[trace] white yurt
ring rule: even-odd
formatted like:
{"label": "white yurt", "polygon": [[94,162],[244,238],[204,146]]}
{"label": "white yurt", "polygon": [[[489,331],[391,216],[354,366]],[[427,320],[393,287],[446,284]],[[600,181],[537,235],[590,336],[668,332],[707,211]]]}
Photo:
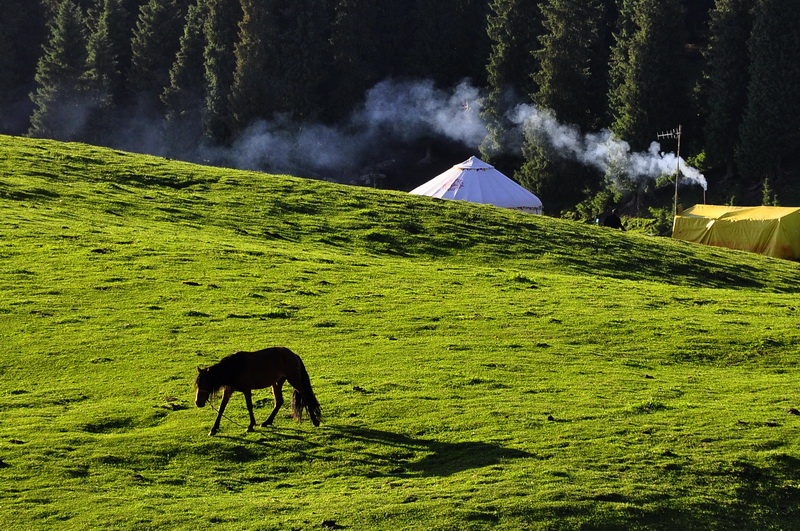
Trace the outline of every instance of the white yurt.
{"label": "white yurt", "polygon": [[542,202],[538,197],[490,165],[473,156],[467,160],[456,165],[425,183],[414,189],[409,193],[445,199],[460,200],[476,203],[488,204],[504,208],[513,209],[535,214],[542,214]]}

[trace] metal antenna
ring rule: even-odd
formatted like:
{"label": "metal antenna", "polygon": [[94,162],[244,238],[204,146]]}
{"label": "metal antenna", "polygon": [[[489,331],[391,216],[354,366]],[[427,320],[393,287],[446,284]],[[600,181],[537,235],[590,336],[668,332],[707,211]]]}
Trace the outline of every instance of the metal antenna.
{"label": "metal antenna", "polygon": [[662,139],[673,138],[677,139],[677,156],[675,180],[674,205],[674,215],[677,216],[678,204],[678,187],[680,175],[680,146],[681,142],[682,126],[680,125],[675,129],[657,134],[657,139]]}

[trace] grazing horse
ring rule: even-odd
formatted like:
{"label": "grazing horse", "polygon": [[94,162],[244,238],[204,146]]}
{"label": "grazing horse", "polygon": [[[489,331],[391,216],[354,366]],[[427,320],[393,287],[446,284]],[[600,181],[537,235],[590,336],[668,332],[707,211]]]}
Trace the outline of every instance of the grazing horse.
{"label": "grazing horse", "polygon": [[254,352],[237,352],[227,356],[212,366],[205,368],[198,368],[198,374],[195,381],[196,395],[195,403],[197,407],[203,407],[208,399],[216,396],[221,389],[222,397],[217,417],[209,435],[213,435],[217,432],[226,406],[233,392],[240,390],[244,395],[250,418],[250,423],[246,431],[251,432],[256,424],[252,403],[252,390],[272,387],[274,399],[274,408],[262,426],[271,425],[283,402],[282,386],[287,380],[294,388],[291,404],[294,419],[300,421],[305,407],[314,426],[319,426],[321,414],[320,406],[313,392],[308,374],[301,358],[286,347],[274,347]]}

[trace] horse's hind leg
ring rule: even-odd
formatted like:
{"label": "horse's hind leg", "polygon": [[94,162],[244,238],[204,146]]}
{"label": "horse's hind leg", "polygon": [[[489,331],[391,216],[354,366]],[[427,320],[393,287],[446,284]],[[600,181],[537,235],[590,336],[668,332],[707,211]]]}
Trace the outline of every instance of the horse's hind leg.
{"label": "horse's hind leg", "polygon": [[274,399],[274,407],[267,420],[262,423],[262,427],[267,426],[272,424],[274,419],[284,402],[282,388],[286,378],[282,378],[272,386]]}
{"label": "horse's hind leg", "polygon": [[212,428],[209,433],[210,437],[211,436],[215,435],[218,431],[222,416],[228,402],[233,392],[229,387],[223,388],[223,392],[220,405],[216,419],[214,424]]}

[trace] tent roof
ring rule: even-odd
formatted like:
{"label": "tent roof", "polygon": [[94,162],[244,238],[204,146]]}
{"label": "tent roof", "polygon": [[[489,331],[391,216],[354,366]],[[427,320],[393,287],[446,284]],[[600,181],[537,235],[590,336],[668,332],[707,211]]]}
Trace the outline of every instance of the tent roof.
{"label": "tent roof", "polygon": [[756,220],[779,219],[796,213],[800,213],[800,207],[774,207],[766,206],[742,207],[719,205],[709,205],[699,204],[681,212],[681,216],[710,218],[715,219],[740,220]]}
{"label": "tent roof", "polygon": [[492,166],[473,156],[460,164],[458,164],[411,191],[411,194],[428,196],[446,199],[461,200],[476,203],[489,204],[500,207],[541,213],[542,203],[538,197],[497,170]]}
{"label": "tent roof", "polygon": [[792,259],[800,259],[800,207],[738,207],[715,205],[695,205],[674,218],[673,238],[700,243],[750,251],[781,258]]}

